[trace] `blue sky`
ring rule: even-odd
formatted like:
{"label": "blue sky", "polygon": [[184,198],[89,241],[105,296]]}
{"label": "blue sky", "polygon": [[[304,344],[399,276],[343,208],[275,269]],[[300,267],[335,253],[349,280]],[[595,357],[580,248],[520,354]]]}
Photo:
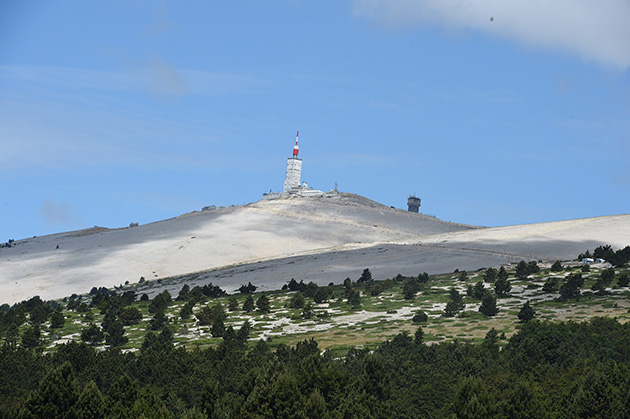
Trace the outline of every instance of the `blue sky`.
{"label": "blue sky", "polygon": [[0,2],[0,241],[94,226],[118,227],[168,218],[209,205],[238,205],[259,200],[265,191],[281,189],[296,130],[300,130],[303,179],[316,189],[329,190],[338,182],[340,191],[356,193],[403,209],[409,193],[423,198],[421,211],[449,221],[495,226],[627,213],[630,201],[630,5],[626,0],[529,0],[441,1],[436,0],[204,1],[171,2],[127,1],[90,2],[67,0],[47,1]]}

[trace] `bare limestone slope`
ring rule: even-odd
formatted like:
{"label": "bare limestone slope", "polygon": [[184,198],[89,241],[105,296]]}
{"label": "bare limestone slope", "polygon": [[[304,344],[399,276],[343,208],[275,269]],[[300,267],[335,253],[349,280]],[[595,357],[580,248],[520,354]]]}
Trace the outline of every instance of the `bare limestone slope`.
{"label": "bare limestone slope", "polygon": [[432,217],[390,208],[354,194],[343,194],[335,198],[296,198],[261,201],[246,205],[191,213],[175,218],[132,228],[116,229],[96,228],[17,241],[14,247],[0,249],[0,303],[14,303],[38,294],[46,300],[89,291],[94,286],[112,287],[126,282],[137,282],[139,278],[153,279],[246,263],[288,257],[292,255],[330,251],[343,246],[358,248],[384,242],[414,241],[424,236],[473,229],[477,227],[445,222]]}
{"label": "bare limestone slope", "polygon": [[[0,303],[12,303],[38,295],[47,300],[89,291],[93,286],[112,287],[126,282],[135,283],[143,276],[148,280],[138,291],[152,294],[166,288],[176,293],[185,281],[191,286],[212,282],[229,292],[250,281],[262,289],[277,289],[292,278],[324,284],[331,282],[339,283],[349,276],[356,279],[364,267],[368,267],[376,278],[382,279],[396,274],[413,275],[426,271],[431,274],[449,272],[456,268],[468,270],[526,260],[564,260],[574,258],[583,251],[608,243],[618,249],[630,245],[630,215],[624,215],[492,228],[484,228],[445,222],[435,218],[388,207],[357,195],[343,194],[335,198],[288,198],[186,214],[179,217],[132,228],[116,229],[95,228],[16,241],[15,247],[0,249]],[[161,279],[157,287],[153,279]]]}
{"label": "bare limestone slope", "polygon": [[320,285],[340,283],[347,277],[356,280],[364,268],[369,268],[376,279],[390,278],[399,273],[406,276],[416,275],[422,272],[431,274],[451,272],[455,269],[469,270],[517,262],[521,260],[542,260],[550,263],[556,260],[570,260],[586,250],[608,244],[617,249],[630,245],[630,215],[612,216],[513,226],[455,231],[362,246],[349,245],[277,259],[206,271],[167,280],[158,287],[148,285],[138,291],[153,294],[166,289],[176,294],[185,282],[191,287],[211,282],[227,291],[232,291],[250,281],[262,291],[277,289],[293,278],[307,282],[312,280]]}

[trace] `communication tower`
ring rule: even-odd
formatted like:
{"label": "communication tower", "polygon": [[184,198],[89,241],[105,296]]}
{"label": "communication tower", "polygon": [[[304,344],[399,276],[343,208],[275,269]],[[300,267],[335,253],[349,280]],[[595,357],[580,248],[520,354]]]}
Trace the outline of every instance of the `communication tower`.
{"label": "communication tower", "polygon": [[295,145],[293,149],[293,156],[287,159],[287,165],[285,181],[283,191],[285,193],[289,192],[292,189],[300,187],[301,183],[301,178],[302,160],[298,158],[299,148],[298,142],[299,136],[299,131],[297,131],[296,140]]}

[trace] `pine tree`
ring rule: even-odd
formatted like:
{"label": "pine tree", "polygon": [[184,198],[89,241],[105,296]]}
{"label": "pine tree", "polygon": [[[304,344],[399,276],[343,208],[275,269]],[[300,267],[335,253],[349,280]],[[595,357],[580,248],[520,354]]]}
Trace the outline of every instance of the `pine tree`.
{"label": "pine tree", "polygon": [[359,291],[352,288],[349,293],[348,298],[348,302],[353,307],[351,308],[356,309],[361,307],[361,298],[360,293]]}
{"label": "pine tree", "polygon": [[237,297],[233,295],[229,298],[228,303],[228,307],[229,311],[235,311],[238,309],[239,305]]}
{"label": "pine tree", "polygon": [[560,300],[577,299],[581,296],[580,287],[583,285],[584,281],[580,273],[571,273],[567,278],[560,288],[559,292],[560,294]]}
{"label": "pine tree", "polygon": [[503,297],[508,296],[511,289],[511,285],[509,280],[505,279],[497,279],[495,282],[495,292],[499,297]]}
{"label": "pine tree", "polygon": [[558,278],[549,277],[543,285],[542,290],[545,293],[553,293],[557,291],[558,289]]}
{"label": "pine tree", "polygon": [[172,300],[170,293],[166,290],[161,293],[155,296],[149,305],[149,309],[148,309],[150,313],[156,313],[160,311],[164,311],[170,304]]}
{"label": "pine tree", "polygon": [[41,381],[38,389],[30,394],[24,406],[26,412],[25,417],[46,418],[74,418],[73,409],[79,398],[79,388],[73,372],[70,363],[66,361],[58,367],[50,371]]}
{"label": "pine tree", "polygon": [[317,284],[312,281],[310,281],[307,285],[304,291],[304,295],[308,298],[313,298],[319,287]]}
{"label": "pine tree", "polygon": [[123,325],[118,321],[117,321],[110,325],[110,326],[107,330],[106,340],[106,344],[111,345],[109,346],[115,347],[123,345],[128,342],[128,337],[124,336],[125,332]]}
{"label": "pine tree", "polygon": [[463,302],[463,298],[461,294],[453,287],[449,290],[449,296],[452,302],[453,301],[457,306],[457,310],[459,311],[464,309],[465,307],[465,303]]}
{"label": "pine tree", "polygon": [[616,388],[608,381],[604,375],[597,373],[591,373],[577,390],[573,398],[573,402],[569,410],[574,414],[569,417],[586,418],[610,418],[615,417],[615,413],[618,413],[619,407],[615,396]]}
{"label": "pine tree", "polygon": [[41,344],[40,337],[40,330],[38,324],[27,327],[22,334],[21,340],[23,348],[30,349],[37,348]]}
{"label": "pine tree", "polygon": [[19,333],[19,329],[16,323],[11,323],[6,330],[5,334],[4,335],[4,340],[8,347],[15,347],[20,337]]}
{"label": "pine tree", "polygon": [[292,296],[290,301],[289,304],[290,308],[293,308],[298,309],[303,308],[306,302],[304,295],[299,291]]}
{"label": "pine tree", "polygon": [[516,268],[515,273],[516,277],[522,280],[526,279],[530,272],[528,264],[523,260],[521,260],[518,264]]}
{"label": "pine tree", "polygon": [[411,280],[407,280],[403,285],[403,298],[406,300],[411,300],[415,299],[416,293],[416,288]]}
{"label": "pine tree", "polygon": [[615,276],[615,272],[614,268],[610,268],[603,270],[600,275],[600,278],[602,282],[606,286],[611,284]]}
{"label": "pine tree", "polygon": [[530,261],[527,266],[528,270],[528,274],[533,274],[538,273],[540,272],[540,268],[536,262],[534,261]]}
{"label": "pine tree", "polygon": [[362,273],[361,277],[356,281],[359,283],[364,283],[368,282],[372,280],[372,275],[369,269],[367,268],[365,268]]}
{"label": "pine tree", "polygon": [[249,334],[251,330],[251,325],[248,320],[246,320],[238,331],[237,333],[237,337],[243,344],[247,341]]}
{"label": "pine tree", "polygon": [[447,302],[447,303],[444,310],[444,316],[447,317],[454,317],[459,311],[459,305],[455,302],[451,300],[451,301]]}
{"label": "pine tree", "polygon": [[111,325],[115,323],[117,320],[117,316],[114,309],[113,308],[109,308],[106,313],[101,324],[101,328],[105,331],[107,331]]}
{"label": "pine tree", "polygon": [[166,324],[168,320],[164,312],[164,311],[161,310],[156,312],[154,316],[150,321],[150,326],[151,330],[161,330]]}
{"label": "pine tree", "polygon": [[90,345],[95,345],[101,342],[104,338],[104,334],[100,327],[99,327],[94,324],[90,324],[90,326],[82,330],[81,335],[81,339],[86,343]]}
{"label": "pine tree", "polygon": [[177,300],[184,301],[188,301],[190,297],[190,287],[188,284],[184,284],[178,294]]}
{"label": "pine tree", "polygon": [[250,282],[249,281],[247,285],[241,285],[239,288],[239,292],[243,294],[253,294],[257,288],[256,286],[255,286]]}
{"label": "pine tree", "polygon": [[72,409],[77,418],[90,418],[96,419],[105,418],[106,410],[105,400],[102,394],[96,385],[94,381],[90,381],[86,385],[80,395],[77,402]]}
{"label": "pine tree", "polygon": [[428,321],[428,316],[424,311],[420,310],[421,311],[416,312],[412,318],[412,322],[415,323],[420,323]]}
{"label": "pine tree", "polygon": [[312,318],[315,314],[314,307],[313,309],[313,304],[309,302],[305,305],[301,315],[302,315],[302,318],[307,319],[308,319]]}
{"label": "pine tree", "polygon": [[55,310],[50,316],[50,328],[53,329],[61,329],[67,320],[63,317],[63,313],[59,310]]}
{"label": "pine tree", "polygon": [[310,418],[314,419],[325,418],[330,417],[328,411],[325,398],[320,393],[319,389],[315,388],[306,401],[303,414],[305,418]]}
{"label": "pine tree", "polygon": [[214,321],[211,330],[212,337],[223,337],[225,331],[225,327],[224,322],[222,317],[217,317]]}
{"label": "pine tree", "polygon": [[423,327],[418,327],[415,332],[414,335],[414,343],[418,345],[422,344],[424,336],[424,332],[422,328]]}
{"label": "pine tree", "polygon": [[193,313],[194,302],[193,301],[189,301],[184,304],[184,305],[180,311],[179,315],[182,320],[185,320],[190,319]]}
{"label": "pine tree", "polygon": [[[131,380],[127,374],[123,374],[110,388],[107,394],[106,403],[109,408],[111,417],[117,418],[128,417],[127,414],[133,405],[138,395],[138,386],[136,382]],[[155,338],[156,338],[154,332],[148,332]]]}
{"label": "pine tree", "polygon": [[455,416],[459,419],[484,419],[494,417],[496,410],[496,406],[493,400],[489,395],[485,385],[481,378],[470,376],[463,379],[459,384],[453,405]]}
{"label": "pine tree", "polygon": [[482,299],[482,303],[479,309],[481,313],[487,316],[495,316],[499,311],[496,305],[496,298],[491,293],[486,293]]}
{"label": "pine tree", "polygon": [[533,319],[535,316],[535,311],[531,306],[529,301],[527,301],[523,306],[517,315],[521,323],[526,323]]}
{"label": "pine tree", "polygon": [[343,284],[344,288],[344,295],[347,297],[352,289],[353,289],[353,284],[352,280],[348,277],[344,280]]}
{"label": "pine tree", "polygon": [[252,296],[250,295],[248,295],[245,300],[243,304],[243,310],[247,312],[250,312],[254,310],[254,308],[255,304]]}
{"label": "pine tree", "polygon": [[319,304],[324,302],[329,298],[329,294],[331,290],[326,287],[319,287],[315,293],[313,297],[314,301]]}
{"label": "pine tree", "polygon": [[129,306],[131,307],[126,307],[121,310],[118,317],[120,321],[123,325],[127,326],[139,323],[142,318],[142,314],[138,308]]}
{"label": "pine tree", "polygon": [[140,392],[131,409],[128,417],[139,418],[164,419],[170,419],[173,417],[164,404],[151,388],[152,387],[144,387]]}
{"label": "pine tree", "polygon": [[256,300],[256,305],[259,311],[263,313],[267,313],[271,310],[269,298],[265,295],[263,294]]}
{"label": "pine tree", "polygon": [[484,282],[482,281],[478,281],[472,288],[470,296],[475,299],[480,300],[484,297],[483,296],[487,293],[487,291],[484,286]]}
{"label": "pine tree", "polygon": [[48,319],[49,313],[50,308],[44,305],[44,304],[38,296],[37,299],[38,303],[31,309],[29,317],[30,323],[36,325],[40,325]]}
{"label": "pine tree", "polygon": [[497,278],[498,273],[496,269],[491,267],[491,268],[486,269],[484,273],[484,281],[489,283],[493,283]]}

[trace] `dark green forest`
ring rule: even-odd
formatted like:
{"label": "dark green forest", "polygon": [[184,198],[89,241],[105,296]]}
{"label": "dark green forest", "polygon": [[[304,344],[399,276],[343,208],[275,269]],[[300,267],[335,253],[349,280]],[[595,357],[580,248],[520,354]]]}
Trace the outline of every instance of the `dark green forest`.
{"label": "dark green forest", "polygon": [[490,330],[481,345],[455,341],[428,345],[422,342],[422,329],[418,328],[414,336],[402,333],[370,350],[352,348],[344,357],[336,357],[330,352],[321,352],[315,340],[305,340],[292,347],[281,345],[272,350],[264,340],[247,346],[247,330],[227,330],[219,347],[190,351],[174,347],[168,326],[158,333],[149,332],[139,352],[124,353],[115,348],[98,351],[84,343],[69,342],[48,355],[6,342],[0,350],[0,416],[7,418],[231,418],[418,418],[630,418],[630,326],[608,318],[596,318],[584,323],[528,321],[508,341],[501,341],[495,330]]}
{"label": "dark green forest", "polygon": [[[468,281],[468,273],[455,270],[455,279],[432,279],[426,274],[375,281],[367,268],[355,284],[349,277],[342,286],[321,287],[292,280],[287,288],[283,307],[300,313],[296,322],[318,315],[313,306],[338,294],[336,305],[348,305],[348,310],[373,304],[382,292],[394,289],[401,301],[428,298],[442,299],[446,307],[436,316],[472,321],[475,315],[493,318],[497,315],[497,299],[510,297],[510,276],[525,289],[540,290],[539,297],[557,291],[558,298],[539,304],[540,317],[529,301],[507,316],[514,322],[507,339],[504,331],[484,326],[478,341],[462,339],[432,340],[426,312],[419,310],[412,314],[413,329],[395,329],[386,341],[358,347],[322,350],[316,339],[285,341],[260,338],[250,323],[224,323],[226,311],[215,299],[223,299],[230,311],[256,312],[263,316],[271,310],[270,300],[263,292],[255,301],[253,284],[242,285],[240,301],[212,284],[192,289],[184,284],[177,298],[179,320],[164,313],[174,301],[166,290],[149,299],[145,293],[138,301],[134,290],[93,289],[88,296],[45,302],[38,297],[0,309],[0,418],[622,418],[630,418],[630,322],[626,322],[627,304],[629,247],[616,252],[607,246],[595,249],[594,256],[614,259],[618,272],[611,267],[593,273],[588,265],[564,266],[558,261],[536,279],[530,278],[540,270],[536,262],[520,262],[514,270],[488,268]],[[619,313],[626,313],[619,318],[595,317],[585,321],[552,321],[541,319],[550,306],[562,311],[571,305],[603,315],[603,299]],[[211,345],[187,347],[176,340],[176,329],[188,323],[192,315],[212,333]],[[76,331],[77,339],[52,346],[42,345],[43,329],[60,330],[65,327]],[[124,327],[138,324],[146,314],[153,316],[140,330],[132,347]],[[457,281],[467,291],[465,297],[452,287],[442,290],[426,285],[437,280],[440,287]],[[482,300],[477,314],[463,311],[464,301]],[[591,291],[581,292],[587,278]],[[386,323],[379,326],[384,329],[397,326]],[[354,333],[369,333],[369,329],[360,329]],[[559,278],[550,273],[564,271]]]}

